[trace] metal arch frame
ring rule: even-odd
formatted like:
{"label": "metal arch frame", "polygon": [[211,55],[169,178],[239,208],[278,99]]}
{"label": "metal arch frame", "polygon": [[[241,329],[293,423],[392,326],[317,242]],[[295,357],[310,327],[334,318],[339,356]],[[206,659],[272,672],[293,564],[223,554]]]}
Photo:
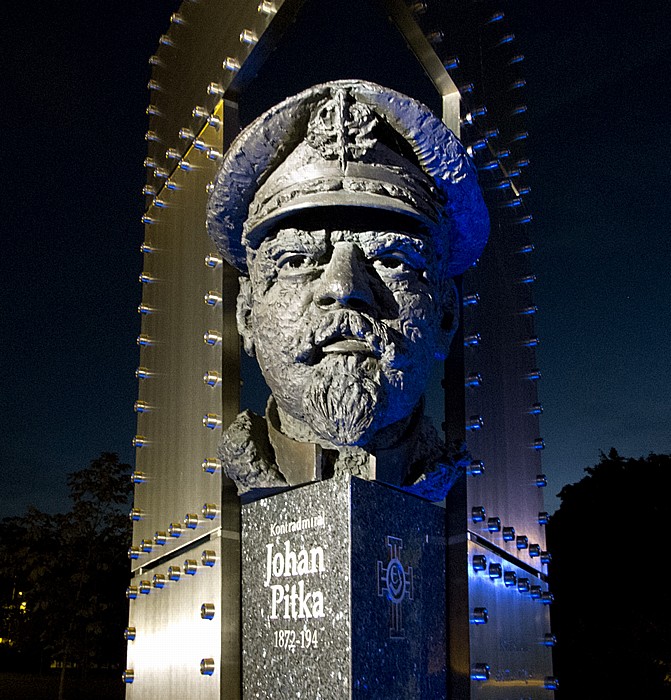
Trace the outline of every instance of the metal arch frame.
{"label": "metal arch frame", "polygon": [[[313,0],[278,0],[274,3],[242,2],[201,3],[185,0],[160,44],[152,63],[151,100],[157,114],[151,114],[148,135],[148,156],[163,173],[162,179],[149,177],[156,190],[147,201],[147,218],[159,221],[158,227],[147,223],[147,243],[159,238],[183,246],[183,236],[198,241],[200,224],[194,207],[202,200],[203,175],[212,169],[193,147],[196,137],[211,141],[216,148],[225,151],[238,131],[238,102],[260,65],[267,60],[303,7]],[[215,677],[204,685],[197,669],[185,666],[179,654],[174,659],[175,671],[190,677],[178,683],[172,669],[165,679],[166,657],[151,675],[165,697],[182,696],[185,686],[190,697],[239,699],[240,680],[234,669],[240,658],[240,637],[232,630],[239,615],[240,589],[236,563],[231,572],[208,576],[191,589],[202,597],[221,596],[221,615],[205,625],[220,624],[222,663],[216,662]],[[185,532],[186,536],[132,564],[136,583],[171,565],[180,565],[190,548],[219,540],[230,558],[240,557],[233,534],[239,526],[239,504],[234,492],[218,474],[211,482],[212,490],[222,486],[221,517],[203,530]],[[180,470],[199,468],[199,464],[181,465],[170,453],[169,444],[178,438],[169,430],[182,420],[159,410],[138,416],[138,426],[148,427],[150,440],[165,444],[160,450],[150,447],[138,451],[139,469],[149,471],[150,482],[137,485],[137,505],[160,511],[160,495],[185,479]],[[459,129],[459,92],[435,52],[402,0],[372,0],[387,14],[429,78],[442,102],[443,120],[457,134]],[[239,375],[239,343],[234,321],[237,275],[230,269],[200,272],[191,269],[195,262],[187,262],[190,295],[196,278],[220,288],[223,302],[217,313],[222,329],[221,359],[230,374]],[[131,602],[131,625],[138,627],[137,662],[141,662],[143,634],[159,635],[172,601],[179,599],[178,611],[194,605],[182,580]],[[170,495],[167,512],[148,512],[146,520],[135,523],[135,539],[143,539],[201,505],[192,502],[190,485]],[[223,427],[227,425],[239,411],[239,382],[230,381],[223,384],[218,402]],[[213,433],[188,423],[186,440],[195,454],[201,446],[211,452]],[[171,179],[189,190],[197,180],[199,189],[186,214],[177,193],[164,186]],[[164,320],[163,334],[184,336],[203,331],[201,317],[188,327]],[[147,689],[139,667],[133,685],[128,685],[128,700],[152,697],[157,688]],[[163,376],[162,396],[173,405],[175,389],[165,377],[167,367],[154,367]],[[145,287],[146,298],[157,307],[161,306],[159,285]],[[191,163],[200,168],[196,179],[185,178],[180,166]],[[220,90],[205,97],[206,82],[198,86],[198,79],[217,81]],[[239,70],[227,72],[221,66],[227,57],[237,60]],[[155,348],[141,349],[141,364],[148,364]],[[181,127],[189,128],[193,138],[182,140],[177,137]],[[158,316],[143,318],[143,329],[152,327]],[[181,156],[173,161],[164,156],[167,148]],[[184,303],[179,303],[178,315],[185,324]],[[239,35],[246,30],[251,44],[242,43]],[[172,260],[171,277],[180,276]],[[203,106],[197,115],[191,112],[194,104]],[[218,114],[221,128],[212,132]],[[217,36],[216,48],[205,43]],[[155,196],[169,208],[156,206]],[[275,12],[269,15],[259,10],[272,8]],[[147,262],[149,273],[157,261]],[[183,349],[179,350],[182,365],[185,361]],[[172,372],[180,370],[168,360]],[[197,246],[207,248],[202,239]]]}

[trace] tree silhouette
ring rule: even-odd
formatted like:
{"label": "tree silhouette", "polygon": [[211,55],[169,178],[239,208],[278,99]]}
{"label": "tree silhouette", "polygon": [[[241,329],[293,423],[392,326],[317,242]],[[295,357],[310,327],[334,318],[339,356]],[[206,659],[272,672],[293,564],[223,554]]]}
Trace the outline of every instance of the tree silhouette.
{"label": "tree silhouette", "polygon": [[561,505],[548,523],[548,539],[551,552],[550,585],[556,596],[551,618],[559,641],[555,651],[555,671],[560,681],[558,697],[574,700],[620,697],[654,699],[671,698],[671,598],[667,577],[666,539],[670,522],[668,501],[671,490],[671,455],[652,454],[642,458],[623,458],[612,448],[607,455],[602,452],[598,465],[584,469],[588,475],[578,482],[564,487],[560,493]]}
{"label": "tree silhouette", "polygon": [[7,595],[0,624],[0,636],[10,641],[15,661],[35,671],[40,657],[45,665],[53,660],[61,663],[63,672],[59,697],[63,695],[64,669],[72,664],[85,673],[90,667],[121,666],[125,649],[123,635],[127,614],[127,606],[124,593],[128,578],[127,550],[131,532],[127,509],[132,488],[129,465],[120,463],[117,454],[103,453],[88,467],[70,474],[67,481],[73,506],[68,513],[51,515],[30,507],[24,516],[5,518],[0,524],[0,577]]}

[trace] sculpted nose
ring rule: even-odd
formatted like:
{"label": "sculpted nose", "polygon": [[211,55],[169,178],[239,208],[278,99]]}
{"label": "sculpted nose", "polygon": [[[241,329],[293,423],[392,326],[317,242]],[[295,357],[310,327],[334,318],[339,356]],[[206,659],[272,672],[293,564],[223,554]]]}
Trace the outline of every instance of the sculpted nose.
{"label": "sculpted nose", "polygon": [[327,310],[341,308],[348,308],[358,311],[370,310],[374,303],[374,299],[361,253],[354,244],[347,242],[337,242],[334,247],[331,259],[319,279],[318,285],[314,295],[314,302],[320,309]]}

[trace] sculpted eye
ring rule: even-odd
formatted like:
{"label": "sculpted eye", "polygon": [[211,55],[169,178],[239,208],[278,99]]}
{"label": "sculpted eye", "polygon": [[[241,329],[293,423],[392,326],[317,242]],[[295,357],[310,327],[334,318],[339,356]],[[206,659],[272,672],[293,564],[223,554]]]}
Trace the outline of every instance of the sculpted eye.
{"label": "sculpted eye", "polygon": [[282,261],[281,267],[288,267],[294,269],[299,269],[303,267],[310,262],[311,262],[307,255],[293,255]]}
{"label": "sculpted eye", "polygon": [[379,265],[387,269],[396,269],[402,266],[403,262],[399,259],[394,257],[385,257],[387,258],[382,258],[377,261]]}
{"label": "sculpted eye", "polygon": [[416,260],[400,251],[392,251],[386,254],[378,255],[373,261],[375,268],[382,274],[392,274],[396,275],[420,271],[424,266],[420,260]]}
{"label": "sculpted eye", "polygon": [[287,276],[301,275],[306,273],[310,273],[316,269],[318,265],[318,261],[311,255],[307,253],[287,252],[277,261],[277,265],[280,275]]}

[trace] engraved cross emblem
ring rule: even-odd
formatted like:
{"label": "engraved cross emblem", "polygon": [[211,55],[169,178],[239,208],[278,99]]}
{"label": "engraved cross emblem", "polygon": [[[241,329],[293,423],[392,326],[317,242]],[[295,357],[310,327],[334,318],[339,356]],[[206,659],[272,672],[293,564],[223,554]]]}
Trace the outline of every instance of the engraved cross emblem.
{"label": "engraved cross emblem", "polygon": [[386,536],[386,543],[389,550],[389,561],[385,567],[382,561],[377,561],[377,578],[378,596],[386,596],[391,605],[390,612],[390,638],[400,639],[405,637],[402,621],[402,602],[406,599],[413,601],[413,569],[409,566],[405,569],[401,561],[401,551],[403,547],[402,539],[390,536]]}

